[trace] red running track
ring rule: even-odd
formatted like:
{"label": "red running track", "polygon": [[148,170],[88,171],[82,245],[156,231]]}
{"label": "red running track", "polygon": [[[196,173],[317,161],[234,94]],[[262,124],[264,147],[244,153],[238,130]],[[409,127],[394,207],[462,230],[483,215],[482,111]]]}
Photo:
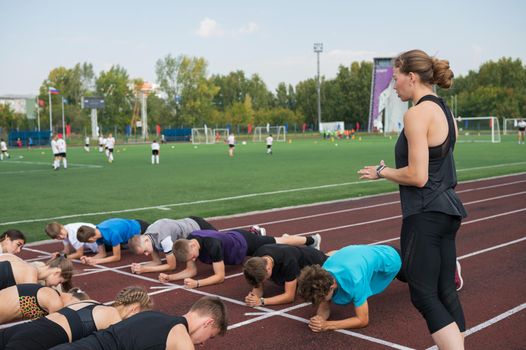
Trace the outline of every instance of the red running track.
{"label": "red running track", "polygon": [[[223,284],[192,290],[183,289],[180,283],[161,284],[157,279],[157,274],[134,275],[130,273],[129,263],[147,260],[125,251],[122,262],[90,268],[77,263],[74,284],[89,292],[91,297],[104,302],[111,301],[118,290],[127,285],[139,284],[149,288],[154,297],[156,309],[173,314],[184,314],[191,304],[203,295],[217,295],[224,299],[229,310],[230,322],[229,331],[225,337],[218,337],[206,343],[208,349],[319,349],[323,347],[331,349],[424,349],[434,346],[424,321],[411,304],[407,285],[395,280],[384,293],[369,298],[370,324],[366,329],[331,332],[316,334],[307,329],[306,321],[316,312],[312,306],[297,300],[294,304],[260,308],[248,308],[242,301],[250,289],[244,280],[239,266],[226,266],[227,278]],[[457,191],[468,211],[469,217],[465,219],[457,236],[457,253],[461,261],[465,284],[460,296],[467,322],[466,349],[526,349],[526,228],[526,173],[514,175],[463,183],[458,186]],[[303,235],[319,232],[322,237],[322,250],[329,251],[351,244],[372,244],[385,243],[397,246],[401,223],[400,206],[397,192],[371,197],[253,213],[230,217],[210,219],[220,229],[243,227],[258,224],[265,227],[269,235],[278,236],[284,233]],[[32,245],[23,250],[23,259],[44,259],[51,252],[60,249],[60,243]],[[331,318],[337,319],[349,317],[353,312],[353,306],[333,306]],[[199,265],[199,279],[212,274],[211,265]],[[278,287],[269,284],[264,288],[266,296],[281,292]]]}

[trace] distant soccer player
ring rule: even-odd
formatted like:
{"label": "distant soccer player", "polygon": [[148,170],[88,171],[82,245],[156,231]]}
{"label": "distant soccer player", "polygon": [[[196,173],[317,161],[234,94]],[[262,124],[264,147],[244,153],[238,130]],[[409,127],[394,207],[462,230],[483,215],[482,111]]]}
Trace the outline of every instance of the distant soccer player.
{"label": "distant soccer player", "polygon": [[233,133],[232,133],[228,135],[227,141],[229,149],[229,156],[232,157],[234,156],[235,142],[235,137]]}
{"label": "distant soccer player", "polygon": [[518,143],[521,144],[521,143],[524,144],[525,142],[526,120],[525,122],[523,119],[520,119],[518,123],[517,122],[518,132]]}
{"label": "distant soccer player", "polygon": [[272,149],[273,139],[272,134],[268,134],[270,135],[266,138],[267,152],[267,154],[271,154],[272,156]]}
{"label": "distant soccer player", "polygon": [[90,140],[89,136],[86,136],[85,139],[85,144],[84,148],[86,152],[89,152],[90,150],[89,146]]}
{"label": "distant soccer player", "polygon": [[111,164],[113,161],[113,156],[115,144],[115,138],[111,135],[113,134],[109,133],[107,138],[106,141],[107,152],[108,160]]}
{"label": "distant soccer player", "polygon": [[104,138],[102,134],[101,133],[98,139],[99,147],[99,149],[98,149],[101,154],[104,150],[104,146],[105,142]]}
{"label": "distant soccer player", "polygon": [[1,139],[0,140],[0,160],[3,160],[5,154],[6,158],[10,158],[10,154],[9,156],[7,145],[3,138]]}
{"label": "distant soccer player", "polygon": [[59,137],[55,134],[53,134],[51,142],[51,148],[53,155],[53,169],[55,170],[59,170],[60,166],[60,156],[57,142],[58,138]]}
{"label": "distant soccer player", "polygon": [[62,162],[64,169],[67,169],[66,147],[66,143],[63,138],[62,134],[58,134],[58,140],[56,141],[57,149],[59,154],[58,167],[60,167],[60,161],[62,161]]}
{"label": "distant soccer player", "polygon": [[152,155],[151,160],[152,164],[159,164],[159,155],[160,147],[159,143],[155,140],[153,140],[151,147],[152,151]]}

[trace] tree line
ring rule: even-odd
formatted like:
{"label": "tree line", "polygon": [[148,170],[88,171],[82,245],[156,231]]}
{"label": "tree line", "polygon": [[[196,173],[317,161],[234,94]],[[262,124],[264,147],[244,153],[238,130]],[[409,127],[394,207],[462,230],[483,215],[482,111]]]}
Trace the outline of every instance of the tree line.
{"label": "tree line", "polygon": [[[304,80],[295,85],[282,82],[272,92],[258,74],[247,76],[241,69],[225,75],[216,74],[208,75],[208,64],[205,58],[182,55],[175,57],[170,54],[156,61],[155,70],[159,90],[147,96],[147,110],[150,128],[158,124],[163,128],[200,127],[206,124],[211,127],[258,125],[304,125],[317,129],[317,93],[315,77]],[[142,78],[131,78],[124,67],[116,65],[105,71],[96,74],[91,63],[77,63],[73,68],[60,67],[53,69],[41,85],[38,98],[41,102],[41,127],[44,131],[49,123],[48,87],[53,87],[61,91],[59,95],[52,95],[54,129],[61,130],[61,97],[66,99],[65,110],[66,121],[75,130],[90,129],[89,111],[81,108],[81,97],[86,96],[100,96],[105,98],[105,108],[98,111],[99,123],[104,129],[122,128],[132,124],[133,116],[138,114],[139,92],[144,83]],[[438,93],[449,102],[456,96],[456,113],[462,116],[495,116],[508,118],[526,116],[526,68],[520,59],[502,58],[495,62],[491,60],[481,65],[478,70],[455,78],[453,87],[448,90],[438,89]],[[367,125],[369,110],[372,68],[372,62],[362,61],[340,66],[334,79],[321,78],[322,121],[344,121],[346,126],[353,127],[357,121],[362,125]],[[35,128],[36,123],[16,114],[7,106],[0,105],[0,126],[9,129]]]}

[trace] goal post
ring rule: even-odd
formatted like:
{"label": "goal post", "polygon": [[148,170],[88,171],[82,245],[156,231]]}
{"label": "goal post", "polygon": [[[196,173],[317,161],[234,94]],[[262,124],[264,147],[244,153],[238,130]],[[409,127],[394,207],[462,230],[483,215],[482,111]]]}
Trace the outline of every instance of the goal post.
{"label": "goal post", "polygon": [[192,144],[211,144],[215,143],[215,137],[213,134],[213,130],[210,128],[192,128]]}
{"label": "goal post", "polygon": [[253,137],[253,142],[262,142],[266,140],[267,135],[272,134],[273,136],[273,140],[279,142],[286,142],[286,128],[282,124],[278,126],[256,126],[254,130]]}
{"label": "goal post", "polygon": [[501,142],[500,126],[498,117],[487,116],[489,117],[462,117],[456,118],[458,129],[458,142],[486,142],[497,143]]}
{"label": "goal post", "polygon": [[214,142],[221,142],[221,140],[226,141],[229,135],[229,129],[223,128],[215,128],[214,130],[213,128]]}

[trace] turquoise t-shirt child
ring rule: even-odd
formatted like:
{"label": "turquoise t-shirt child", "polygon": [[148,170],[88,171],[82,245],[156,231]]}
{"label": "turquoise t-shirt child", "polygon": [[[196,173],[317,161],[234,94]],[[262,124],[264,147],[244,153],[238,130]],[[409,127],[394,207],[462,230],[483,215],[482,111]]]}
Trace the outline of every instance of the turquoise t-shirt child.
{"label": "turquoise t-shirt child", "polygon": [[352,303],[357,307],[361,306],[370,296],[380,293],[388,286],[398,273],[401,267],[401,258],[397,251],[392,247],[384,245],[353,245],[342,248],[327,259],[323,266],[336,279],[338,286],[333,295],[332,300],[335,304],[343,305]]}

